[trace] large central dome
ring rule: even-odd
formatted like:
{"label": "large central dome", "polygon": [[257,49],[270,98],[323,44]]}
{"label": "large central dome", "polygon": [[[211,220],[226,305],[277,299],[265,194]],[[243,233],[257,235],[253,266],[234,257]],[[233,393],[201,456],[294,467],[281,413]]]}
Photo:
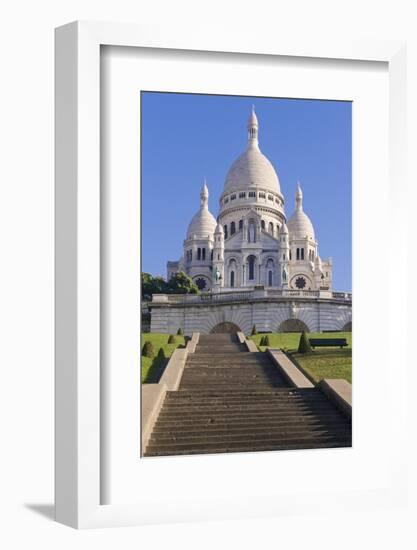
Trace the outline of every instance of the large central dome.
{"label": "large central dome", "polygon": [[248,148],[232,165],[227,175],[224,188],[224,192],[228,192],[235,191],[242,188],[252,186],[257,186],[280,194],[280,186],[278,177],[271,163],[261,152],[258,148]]}
{"label": "large central dome", "polygon": [[273,166],[266,156],[260,151],[258,143],[258,120],[253,109],[248,122],[248,143],[247,150],[241,155],[237,159],[231,167],[226,177],[224,189],[224,193],[227,193],[253,186],[261,188],[265,190],[280,194],[280,186],[277,174]]}

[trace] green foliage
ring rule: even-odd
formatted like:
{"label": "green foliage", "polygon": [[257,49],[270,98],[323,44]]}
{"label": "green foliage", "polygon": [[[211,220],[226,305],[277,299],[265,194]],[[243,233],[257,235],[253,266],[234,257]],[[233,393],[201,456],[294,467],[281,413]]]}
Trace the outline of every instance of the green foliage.
{"label": "green foliage", "polygon": [[307,353],[311,353],[312,349],[306,333],[306,332],[303,331],[300,337],[300,339],[298,349],[298,353],[304,354]]}
{"label": "green foliage", "polygon": [[[165,353],[166,359],[169,359],[173,352],[177,347],[185,344],[184,336],[176,336],[176,344],[167,344],[167,335],[163,333],[142,333],[142,342],[148,341],[152,342],[154,349],[157,350],[162,347]],[[157,372],[163,362],[156,357],[149,358],[142,355],[141,360],[142,382],[148,383],[154,381],[153,375]]]}
{"label": "green foliage", "polygon": [[181,335],[181,337],[184,333],[183,334],[183,329],[180,327],[177,332],[177,335]]}
{"label": "green foliage", "polygon": [[270,342],[269,337],[267,334],[266,336],[264,336],[263,340],[263,344],[261,345],[266,346],[270,346]]}
{"label": "green foliage", "polygon": [[168,344],[172,344],[176,343],[176,339],[175,339],[174,335],[170,334],[167,342]]}
{"label": "green foliage", "polygon": [[252,336],[256,335],[258,334],[255,323],[252,328],[251,335]]}
{"label": "green foliage", "polygon": [[167,293],[180,294],[198,294],[199,290],[196,284],[192,280],[192,279],[183,272],[178,272],[177,274],[173,275],[167,284]]}
{"label": "green foliage", "polygon": [[155,356],[155,352],[153,344],[149,341],[145,341],[145,342],[142,349],[142,356],[150,358],[152,358]]}
{"label": "green foliage", "polygon": [[184,273],[180,272],[172,276],[170,280],[167,282],[160,276],[155,277],[148,273],[143,272],[141,278],[141,283],[142,299],[147,300],[151,300],[153,294],[196,294],[199,292],[198,288],[191,278]]}
{"label": "green foliage", "polygon": [[166,281],[160,276],[153,277],[151,274],[143,272],[141,283],[142,299],[151,300],[153,294],[164,293],[166,292]]}

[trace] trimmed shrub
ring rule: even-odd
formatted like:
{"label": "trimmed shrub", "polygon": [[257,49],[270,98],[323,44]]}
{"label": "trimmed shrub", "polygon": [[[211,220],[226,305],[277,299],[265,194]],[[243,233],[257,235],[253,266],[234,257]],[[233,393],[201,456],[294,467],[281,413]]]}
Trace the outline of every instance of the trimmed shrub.
{"label": "trimmed shrub", "polygon": [[174,335],[171,334],[168,339],[168,344],[172,344],[176,343],[176,339],[175,339]]}
{"label": "trimmed shrub", "polygon": [[307,332],[303,331],[300,337],[300,339],[298,349],[298,353],[302,353],[303,354],[312,352],[312,349],[306,333]]}
{"label": "trimmed shrub", "polygon": [[251,336],[258,334],[256,327],[256,325],[253,325],[251,333]]}
{"label": "trimmed shrub", "polygon": [[177,335],[181,335],[182,337],[183,333],[183,329],[180,327],[177,332]]}
{"label": "trimmed shrub", "polygon": [[269,337],[267,334],[265,337],[264,335],[263,342],[264,340],[263,346],[270,346],[270,342]]}
{"label": "trimmed shrub", "polygon": [[161,347],[158,352],[158,353],[157,357],[159,361],[162,361],[166,359],[166,356],[163,348]]}
{"label": "trimmed shrub", "polygon": [[152,358],[155,356],[155,352],[153,344],[149,341],[145,341],[145,342],[142,349],[142,356],[150,358]]}

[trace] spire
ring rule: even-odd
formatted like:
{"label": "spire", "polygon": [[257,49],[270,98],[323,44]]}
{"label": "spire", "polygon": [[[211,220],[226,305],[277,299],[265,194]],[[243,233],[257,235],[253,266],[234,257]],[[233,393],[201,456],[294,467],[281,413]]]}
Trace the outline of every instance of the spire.
{"label": "spire", "polygon": [[296,210],[298,211],[302,211],[303,209],[303,203],[302,205],[303,200],[303,196],[301,188],[299,182],[297,184],[296,197],[295,195],[296,205]]}
{"label": "spire", "polygon": [[206,178],[204,178],[204,182],[200,192],[200,204],[201,208],[209,209],[208,208],[208,202],[209,194],[207,185],[206,180]]}
{"label": "spire", "polygon": [[248,132],[248,147],[258,147],[258,130],[259,126],[257,117],[255,111],[254,105],[252,105],[252,110],[248,120],[248,126],[247,124]]}

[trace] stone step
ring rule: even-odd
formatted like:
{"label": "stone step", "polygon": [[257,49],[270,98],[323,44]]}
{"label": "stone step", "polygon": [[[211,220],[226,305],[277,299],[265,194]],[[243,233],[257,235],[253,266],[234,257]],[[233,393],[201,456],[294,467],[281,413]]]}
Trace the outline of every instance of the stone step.
{"label": "stone step", "polygon": [[165,407],[176,407],[209,405],[215,407],[221,405],[234,405],[239,404],[246,405],[266,403],[309,403],[307,404],[323,402],[323,397],[319,395],[313,395],[305,396],[284,394],[280,396],[266,394],[254,395],[249,395],[245,397],[238,395],[228,394],[226,398],[219,396],[212,396],[208,397],[198,396],[193,397],[191,396],[180,399],[168,398],[165,402]]}
{"label": "stone step", "polygon": [[[262,391],[247,390],[241,391],[235,391],[232,389],[228,392],[222,392],[220,395],[221,398],[225,398],[229,395],[234,398],[241,396],[241,398],[263,396],[270,396],[278,398],[286,395],[295,396],[322,396],[321,392],[318,392],[316,388],[298,388],[292,387],[290,388],[287,387],[283,388],[279,388]],[[201,397],[205,399],[211,396],[216,397],[220,396],[217,392],[201,391],[198,392],[194,391],[188,391],[185,390],[181,391],[168,391],[166,395],[167,400],[183,399],[192,398],[192,399]]]}
{"label": "stone step", "polygon": [[[182,427],[203,429],[210,426],[216,427],[231,426],[237,427],[254,426],[266,426],[290,424],[298,424],[296,425],[316,423],[319,422],[326,426],[339,422],[347,422],[343,417],[336,417],[332,415],[314,414],[293,414],[292,413],[275,416],[268,414],[260,414],[251,416],[243,415],[238,415],[215,418],[210,415],[193,418],[159,419],[153,429],[159,430],[168,427]],[[346,423],[350,426],[350,422]]]}
{"label": "stone step", "polygon": [[218,420],[227,421],[231,422],[238,419],[257,419],[261,421],[266,418],[274,419],[278,419],[285,416],[290,417],[300,417],[305,415],[325,417],[334,415],[334,410],[330,407],[285,407],[272,407],[262,406],[246,409],[237,407],[223,410],[198,410],[192,409],[174,410],[165,411],[163,407],[157,420],[172,420],[170,421],[181,420],[186,415],[194,420],[206,418],[208,422],[214,422]]}
{"label": "stone step", "polygon": [[185,433],[190,434],[234,432],[269,433],[273,430],[308,427],[316,427],[325,429],[342,428],[350,430],[350,424],[343,418],[329,418],[325,420],[315,417],[302,417],[296,416],[285,419],[271,420],[266,419],[261,424],[256,420],[245,419],[239,422],[236,421],[232,422],[227,421],[207,423],[206,418],[199,422],[191,420],[173,421],[161,421],[156,424],[151,434],[155,435],[169,433]]}
{"label": "stone step", "polygon": [[351,440],[345,437],[336,438],[328,437],[315,437],[309,436],[301,439],[298,435],[294,438],[270,438],[263,440],[246,442],[248,441],[238,439],[225,442],[217,441],[195,444],[191,442],[185,442],[177,444],[159,444],[149,445],[147,449],[146,455],[150,456],[180,454],[196,454],[215,453],[244,452],[251,451],[253,452],[271,450],[284,450],[309,449],[339,447],[351,447]]}
{"label": "stone step", "polygon": [[178,432],[174,434],[164,433],[159,433],[157,438],[150,436],[149,445],[166,445],[173,444],[177,445],[190,443],[191,446],[214,442],[217,443],[225,443],[237,441],[254,442],[263,441],[272,439],[276,441],[290,441],[295,439],[300,440],[309,438],[331,440],[347,440],[350,435],[350,431],[344,426],[335,427],[331,430],[319,427],[313,428],[307,428],[303,426],[299,428],[286,428],[272,429],[268,432],[244,431],[224,431],[220,433],[205,432],[192,435],[185,431]]}

